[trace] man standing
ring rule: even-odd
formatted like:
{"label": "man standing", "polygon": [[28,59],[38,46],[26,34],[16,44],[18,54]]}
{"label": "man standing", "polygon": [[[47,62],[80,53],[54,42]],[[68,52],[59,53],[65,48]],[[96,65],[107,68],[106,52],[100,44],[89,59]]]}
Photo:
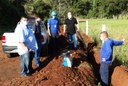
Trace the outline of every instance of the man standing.
{"label": "man standing", "polygon": [[68,40],[69,40],[69,44],[68,48],[71,49],[72,41],[73,39],[74,43],[74,49],[77,49],[77,40],[76,31],[79,31],[79,28],[78,23],[76,19],[76,18],[73,17],[71,12],[68,12],[67,16],[69,17],[65,20],[64,27],[64,35],[66,31],[67,28]]}
{"label": "man standing", "polygon": [[59,50],[59,42],[58,44],[59,40],[58,42],[59,34],[59,18],[58,20],[56,11],[52,11],[51,16],[52,14],[52,18],[49,19],[47,24],[48,26],[48,32],[50,37],[51,35],[51,41],[50,39],[51,43],[51,53],[54,53]]}
{"label": "man standing", "polygon": [[109,86],[109,67],[112,61],[113,47],[114,46],[118,46],[123,44],[124,43],[124,39],[121,41],[116,41],[112,39],[108,38],[108,33],[106,31],[102,31],[104,32],[101,32],[101,40],[105,42],[102,44],[102,47],[100,51],[100,70],[101,84],[103,86]]}
{"label": "man standing", "polygon": [[30,55],[30,51],[36,51],[38,49],[35,37],[31,29],[28,28],[27,23],[28,25],[27,18],[23,17],[22,17],[20,21],[15,30],[16,39],[18,43],[18,47],[17,45],[18,49],[18,54],[20,55],[20,59],[21,63],[20,64],[21,72],[21,76],[27,76],[27,73],[28,75],[31,71],[31,69],[32,65],[30,61],[31,61]]}
{"label": "man standing", "polygon": [[[36,17],[36,20],[35,21],[36,21],[35,26],[34,26],[34,34],[35,34],[35,38],[36,38],[37,44],[38,45],[38,48],[37,51],[35,51],[35,56],[34,56],[34,60],[37,67],[39,67],[40,66],[40,53],[41,53],[41,48],[42,48],[42,35],[41,35],[42,30],[46,30],[46,28],[43,22],[41,20],[39,17]],[[44,26],[42,27],[42,26]],[[43,24],[43,25],[42,25]]]}

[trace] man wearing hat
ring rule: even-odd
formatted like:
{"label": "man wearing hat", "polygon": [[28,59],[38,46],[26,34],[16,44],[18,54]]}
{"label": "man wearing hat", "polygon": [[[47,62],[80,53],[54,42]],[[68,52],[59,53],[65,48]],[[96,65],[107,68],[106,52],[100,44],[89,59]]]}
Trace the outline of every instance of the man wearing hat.
{"label": "man wearing hat", "polygon": [[51,53],[56,53],[54,52],[58,51],[59,48],[58,45],[59,31],[59,18],[58,20],[56,11],[52,11],[51,16],[53,17],[49,19],[47,24],[48,26],[48,31],[49,35],[51,38],[50,42],[51,44]]}

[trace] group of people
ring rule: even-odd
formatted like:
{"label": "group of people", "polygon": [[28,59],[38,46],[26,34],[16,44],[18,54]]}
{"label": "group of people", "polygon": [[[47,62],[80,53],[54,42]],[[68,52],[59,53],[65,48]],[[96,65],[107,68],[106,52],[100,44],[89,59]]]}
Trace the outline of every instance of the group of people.
{"label": "group of people", "polygon": [[[38,16],[36,19],[35,27],[34,32],[26,25],[28,25],[27,18],[23,17],[22,17],[15,30],[16,38],[18,42],[18,52],[20,56],[20,60],[21,62],[20,66],[21,70],[21,76],[27,76],[27,74],[31,73],[32,69],[32,57],[30,57],[30,52],[34,52],[34,60],[37,67],[41,66],[40,65],[40,56],[42,44],[41,43],[41,28],[40,23],[41,25],[41,20]],[[101,34],[102,45],[100,53],[100,69],[101,85],[104,86],[109,86],[109,67],[112,61],[113,46],[116,46],[121,45],[124,43],[124,39],[121,41],[116,41],[108,37],[108,33],[105,31],[103,31],[99,34]],[[76,49],[78,48],[77,43],[77,39],[76,32],[79,31],[79,27],[76,18],[73,17],[71,12],[68,12],[67,14],[67,18],[64,23],[64,29],[63,34],[68,34],[68,39],[69,43],[68,47],[69,49],[72,48],[72,40],[74,44],[73,48]],[[58,20],[56,11],[52,11],[51,16],[53,17],[49,19],[47,24],[48,30],[47,30],[49,35],[51,38],[53,48],[51,48],[53,53],[55,53],[59,48],[58,40],[59,36],[59,18]]]}
{"label": "group of people", "polygon": [[[32,63],[32,61],[33,57],[31,57],[31,53],[35,54],[34,55],[34,61],[36,66],[39,67],[41,65],[40,62],[40,56],[42,45],[41,31],[42,29],[41,24],[42,22],[40,18],[38,17],[35,18],[35,23],[33,27],[31,28],[29,28],[28,23],[28,21],[26,17],[22,17],[20,21],[18,23],[15,30],[16,39],[18,43],[17,48],[18,46],[18,53],[20,56],[20,62],[21,76],[27,76],[33,72]],[[58,20],[56,11],[52,11],[51,16],[53,17],[48,20],[47,25],[48,28],[47,31],[48,32],[50,39],[51,37],[52,51],[50,52],[55,53],[59,50],[59,48],[58,39],[60,34],[59,31],[59,18]],[[73,40],[74,44],[74,48],[72,49],[76,49],[78,48],[77,44],[77,40],[76,31],[80,30],[79,29],[77,19],[73,17],[71,12],[68,12],[67,17],[64,24],[64,32],[62,33],[66,34],[66,31],[68,35],[69,45],[68,47],[71,48],[72,42]]]}
{"label": "group of people", "polygon": [[[78,48],[77,45],[77,40],[76,31],[79,31],[79,28],[78,23],[76,19],[76,18],[73,17],[71,12],[68,12],[67,14],[67,18],[64,23],[64,29],[63,34],[65,34],[63,35],[68,34],[68,40],[69,42],[68,49],[73,49],[71,48],[77,49]],[[54,11],[51,13],[52,17],[52,18],[49,19],[47,24],[48,28],[48,33],[50,37],[51,35],[51,41],[52,47],[51,45],[52,49],[51,47],[51,52],[54,53],[57,51],[59,51],[59,47],[60,47],[58,40],[60,34],[59,31],[59,22],[60,24],[58,17],[57,19],[57,15],[56,11]],[[72,40],[74,44],[73,48],[72,46]]]}

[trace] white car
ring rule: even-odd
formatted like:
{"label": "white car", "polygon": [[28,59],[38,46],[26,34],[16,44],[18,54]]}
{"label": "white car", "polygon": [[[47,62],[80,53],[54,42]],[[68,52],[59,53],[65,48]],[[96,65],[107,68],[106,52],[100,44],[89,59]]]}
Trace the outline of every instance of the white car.
{"label": "white car", "polygon": [[[3,33],[2,38],[2,43],[3,51],[8,55],[6,56],[11,57],[11,54],[15,53],[19,53],[17,51],[17,44],[18,44],[15,39],[16,37],[14,33],[14,31],[10,32],[7,32]],[[47,42],[48,34],[44,23],[42,21],[41,25],[41,29],[42,33],[41,31],[42,37],[42,43],[44,46]],[[35,23],[35,19],[33,18],[28,19],[29,23],[28,24],[29,28],[31,28],[32,29]]]}

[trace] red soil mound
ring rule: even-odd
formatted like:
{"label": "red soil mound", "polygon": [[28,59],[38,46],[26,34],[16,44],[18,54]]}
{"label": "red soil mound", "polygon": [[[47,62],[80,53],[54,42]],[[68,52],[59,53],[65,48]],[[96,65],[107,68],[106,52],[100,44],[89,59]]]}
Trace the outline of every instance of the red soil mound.
{"label": "red soil mound", "polygon": [[114,70],[113,74],[112,75],[111,82],[112,86],[128,86],[128,71],[126,71],[125,67],[121,66],[117,66]]}
{"label": "red soil mound", "polygon": [[[33,65],[33,67],[35,71],[31,76],[27,77],[20,77],[20,69],[19,71],[20,65],[19,58],[17,57],[12,58],[8,58],[1,52],[0,54],[4,55],[4,58],[0,58],[3,60],[1,62],[0,60],[0,64],[2,64],[2,66],[0,66],[0,69],[4,69],[0,71],[4,71],[0,74],[0,85],[3,86],[95,86],[96,84],[96,79],[94,75],[92,67],[89,63],[87,59],[87,55],[85,53],[82,48],[78,48],[80,49],[76,50],[77,51],[71,50],[72,58],[73,62],[73,66],[72,68],[64,67],[62,64],[63,58],[61,55],[61,54],[53,56],[47,57],[41,57],[41,63],[42,61],[41,67],[37,68]],[[65,48],[67,45],[67,40],[65,37],[61,36],[60,41],[61,47],[62,45],[61,49],[65,49]],[[86,35],[85,37],[83,36],[84,40],[85,38],[87,43],[87,39],[88,41],[89,39]],[[18,72],[17,70],[18,68]],[[7,74],[8,73],[10,74]]]}
{"label": "red soil mound", "polygon": [[[72,58],[73,62],[73,66],[72,68],[64,67],[62,64],[63,58],[61,55],[62,53],[59,54],[54,56],[51,55],[49,56],[44,55],[46,56],[41,57],[41,61],[42,63],[41,67],[37,68],[33,65],[33,67],[35,71],[31,76],[27,77],[20,77],[20,62],[18,56],[11,58],[7,58],[7,56],[3,53],[2,48],[2,46],[0,46],[0,86],[97,86],[97,78],[99,81],[99,67],[100,61],[99,63],[100,54],[99,56],[100,49],[95,48],[95,44],[91,42],[91,41],[88,36],[87,37],[84,33],[80,33],[81,35],[81,36],[77,33],[79,40],[79,49],[77,50],[71,50]],[[111,81],[112,85],[113,86],[128,86],[127,81],[128,83],[128,74],[123,67],[116,67],[113,72]],[[64,50],[67,46],[67,38],[63,36],[60,37],[60,41],[61,49]],[[84,40],[85,44],[80,44],[82,43],[81,40],[83,40]],[[44,50],[45,52],[47,51],[45,50]],[[1,40],[0,42],[1,44]]]}
{"label": "red soil mound", "polygon": [[[78,52],[74,52],[73,50],[72,55],[72,56],[74,67],[72,68],[65,67],[62,65],[63,57],[54,58],[46,65],[45,66],[43,64],[41,65],[45,67],[44,68],[40,68],[42,69],[36,71],[32,76],[24,78],[17,78],[13,79],[5,84],[5,85],[12,86],[12,85],[15,86],[28,86],[32,85],[37,86],[93,86],[97,83],[95,83],[96,79],[95,78],[91,67],[89,63],[86,61],[86,56],[82,54],[81,50],[78,50]],[[40,60],[45,61],[47,61],[45,60],[49,58],[47,58],[45,59],[43,58]],[[79,65],[75,65],[77,64],[75,62],[81,63]],[[85,56],[85,57],[81,57],[81,56]]]}

